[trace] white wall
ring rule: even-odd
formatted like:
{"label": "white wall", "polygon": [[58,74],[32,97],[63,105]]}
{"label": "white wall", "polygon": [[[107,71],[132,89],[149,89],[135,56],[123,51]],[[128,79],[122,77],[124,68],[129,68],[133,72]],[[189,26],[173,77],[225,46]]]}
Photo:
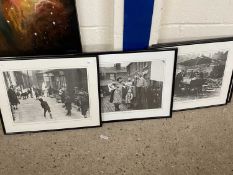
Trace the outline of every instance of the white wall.
{"label": "white wall", "polygon": [[201,39],[205,39],[219,37],[229,36],[233,36],[233,0],[164,0],[162,19],[160,31],[159,36],[159,42],[166,42],[188,40]]}
{"label": "white wall", "polygon": [[113,2],[115,0],[76,0],[80,29],[82,42],[84,51],[108,51],[113,49],[113,26],[114,22],[113,17],[114,12],[113,9],[114,9]]}
{"label": "white wall", "polygon": [[[164,0],[163,11],[159,36],[159,42],[166,42],[187,40],[200,39],[212,38],[226,36],[233,36],[233,0]],[[76,0],[77,4],[79,19],[81,30],[82,42],[84,46],[84,51],[111,50],[113,49],[113,13],[114,15],[113,0]]]}

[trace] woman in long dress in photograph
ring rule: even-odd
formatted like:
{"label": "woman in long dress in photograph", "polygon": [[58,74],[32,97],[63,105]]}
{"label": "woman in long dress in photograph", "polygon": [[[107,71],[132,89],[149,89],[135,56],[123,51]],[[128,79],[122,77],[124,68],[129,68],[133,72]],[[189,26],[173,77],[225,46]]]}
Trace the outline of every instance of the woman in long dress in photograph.
{"label": "woman in long dress in photograph", "polygon": [[9,99],[11,107],[15,110],[19,108],[18,107],[17,108],[18,104],[20,104],[20,103],[17,96],[16,92],[14,91],[14,87],[12,86],[8,89],[8,93],[7,91]]}

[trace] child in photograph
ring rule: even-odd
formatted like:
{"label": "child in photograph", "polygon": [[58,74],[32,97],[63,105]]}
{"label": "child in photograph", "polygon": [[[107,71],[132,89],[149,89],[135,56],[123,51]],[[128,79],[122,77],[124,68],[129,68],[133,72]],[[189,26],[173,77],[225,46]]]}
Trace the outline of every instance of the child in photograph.
{"label": "child in photograph", "polygon": [[28,93],[26,89],[23,89],[22,92],[21,97],[22,95],[23,100],[27,99],[28,97]]}
{"label": "child in photograph", "polygon": [[31,98],[33,98],[32,92],[31,88],[28,88],[27,91],[28,97],[30,95]]}
{"label": "child in photograph", "polygon": [[115,111],[120,111],[120,107],[119,109],[120,104],[122,104],[122,90],[120,86],[120,85],[117,84],[116,86],[115,84],[116,88],[113,94],[113,102],[115,109]]}
{"label": "child in photograph", "polygon": [[131,106],[133,98],[134,97],[133,94],[131,87],[129,87],[128,91],[125,98],[125,101],[128,109],[129,109],[133,106]]}
{"label": "child in photograph", "polygon": [[66,113],[67,116],[71,116],[72,103],[70,97],[68,96],[67,95],[65,103],[65,107],[67,111],[67,115]]}
{"label": "child in photograph", "polygon": [[41,98],[39,100],[41,104],[41,106],[44,110],[44,116],[46,119],[46,113],[48,112],[50,115],[51,120],[52,118],[52,114],[49,106],[48,103]]}
{"label": "child in photograph", "polygon": [[36,89],[33,91],[35,91],[35,95],[36,99],[38,99],[40,95],[39,93],[39,89],[34,88]]}

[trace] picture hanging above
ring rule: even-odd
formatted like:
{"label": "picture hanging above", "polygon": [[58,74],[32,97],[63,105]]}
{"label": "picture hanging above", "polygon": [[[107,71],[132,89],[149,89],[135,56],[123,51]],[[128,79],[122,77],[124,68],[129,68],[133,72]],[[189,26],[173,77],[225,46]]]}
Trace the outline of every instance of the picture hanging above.
{"label": "picture hanging above", "polygon": [[99,55],[99,70],[100,88],[102,119],[104,121],[114,121],[138,119],[171,117],[173,84],[174,67],[176,59],[176,49],[170,49],[172,50],[149,52],[127,53]]}
{"label": "picture hanging above", "polygon": [[76,53],[81,53],[82,50],[76,8],[75,4],[75,0],[0,0],[0,57],[24,56],[45,55],[52,55]]}
{"label": "picture hanging above", "polygon": [[82,59],[72,58],[57,58],[53,58],[47,59],[0,61],[0,94],[1,98],[0,105],[5,132],[7,134],[22,132],[29,132],[49,130],[55,130],[77,128],[100,126],[99,98],[98,94],[97,57],[86,57]]}
{"label": "picture hanging above", "polygon": [[158,35],[160,26],[160,22],[162,9],[162,0],[149,0],[145,1],[141,0],[115,0],[114,3],[114,50],[122,50],[126,51],[133,50],[146,49],[150,46],[158,42]]}
{"label": "picture hanging above", "polygon": [[233,38],[222,38],[224,39],[219,39],[192,41],[188,42],[172,43],[156,45],[155,44],[154,48],[178,47],[178,53],[175,84],[174,99],[174,103],[173,107],[174,111],[215,106],[227,104],[229,89],[231,85],[231,81],[233,66]]}

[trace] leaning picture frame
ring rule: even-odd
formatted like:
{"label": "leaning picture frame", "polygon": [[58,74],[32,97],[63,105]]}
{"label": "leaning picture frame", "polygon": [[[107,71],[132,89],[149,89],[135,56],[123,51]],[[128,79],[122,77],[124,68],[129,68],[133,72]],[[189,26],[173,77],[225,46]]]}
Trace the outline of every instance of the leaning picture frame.
{"label": "leaning picture frame", "polygon": [[227,104],[228,98],[228,93],[230,89],[232,72],[233,68],[233,37],[227,38],[219,38],[204,40],[190,41],[171,43],[164,43],[152,46],[152,48],[160,49],[174,47],[178,48],[178,53],[175,84],[173,110],[177,111],[193,109],[210,107],[215,106],[219,106]]}
{"label": "leaning picture frame", "polygon": [[75,0],[54,0],[50,1],[44,0],[31,0],[23,1],[19,0],[15,1],[1,1],[0,4],[1,8],[0,9],[0,56],[3,57],[35,56],[46,55],[58,55],[82,53],[82,49],[81,40],[78,17],[79,12],[77,12]]}
{"label": "leaning picture frame", "polygon": [[231,84],[229,90],[227,101],[227,103],[230,103],[232,99],[233,88],[232,90],[233,86],[233,71],[232,73]]}
{"label": "leaning picture frame", "polygon": [[101,109],[102,121],[105,122],[132,120],[172,117],[171,108],[172,110],[173,83],[174,73],[176,62],[177,49],[168,49],[163,51],[144,51],[120,53],[103,54],[98,56],[99,62],[99,77],[100,87]]}
{"label": "leaning picture frame", "polygon": [[79,128],[96,127],[101,126],[101,121],[99,107],[98,82],[97,65],[97,57],[88,56],[83,58],[78,56],[55,57],[39,58],[20,58],[20,60],[4,60],[0,61],[0,94],[1,98],[0,105],[4,130],[5,134],[9,134],[27,132],[33,132],[55,130],[59,130]]}

